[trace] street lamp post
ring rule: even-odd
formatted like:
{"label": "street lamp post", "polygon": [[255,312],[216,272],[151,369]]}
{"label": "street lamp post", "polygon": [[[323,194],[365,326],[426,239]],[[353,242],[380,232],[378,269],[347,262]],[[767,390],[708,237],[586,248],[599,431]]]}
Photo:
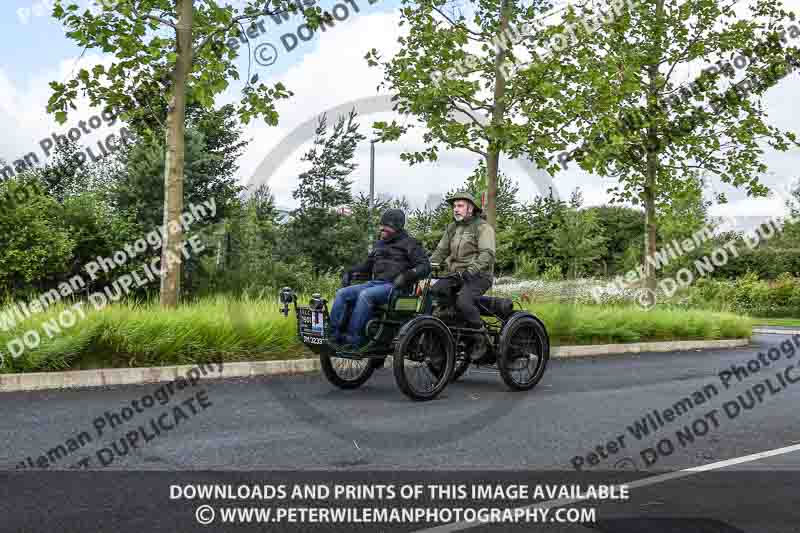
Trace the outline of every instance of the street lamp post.
{"label": "street lamp post", "polygon": [[372,251],[373,235],[374,237],[373,222],[374,198],[374,183],[375,161],[375,144],[376,140],[371,140],[370,159],[370,188],[369,211],[369,219],[368,230],[369,234],[368,243],[368,248],[370,252]]}

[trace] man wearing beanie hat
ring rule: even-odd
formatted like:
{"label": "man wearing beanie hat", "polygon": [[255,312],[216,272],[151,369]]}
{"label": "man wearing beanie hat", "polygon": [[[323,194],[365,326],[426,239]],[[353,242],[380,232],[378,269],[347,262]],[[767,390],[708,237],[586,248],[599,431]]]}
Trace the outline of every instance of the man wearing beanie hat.
{"label": "man wearing beanie hat", "polygon": [[[380,222],[380,235],[366,261],[351,268],[343,277],[343,287],[337,291],[330,315],[332,334],[335,343],[350,345],[355,348],[363,343],[363,331],[376,306],[387,303],[393,289],[407,292],[411,288],[414,281],[425,277],[432,271],[427,254],[422,245],[405,231],[405,215],[401,209],[389,209],[383,213]],[[359,285],[349,286],[351,276],[355,273],[371,273],[371,281]],[[347,304],[354,305],[346,333],[342,329]]]}

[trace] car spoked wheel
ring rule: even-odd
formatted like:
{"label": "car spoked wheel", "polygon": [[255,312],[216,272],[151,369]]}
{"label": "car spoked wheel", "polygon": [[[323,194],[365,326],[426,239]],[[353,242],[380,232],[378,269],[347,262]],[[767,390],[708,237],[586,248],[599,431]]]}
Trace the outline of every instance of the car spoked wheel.
{"label": "car spoked wheel", "polygon": [[455,361],[453,341],[449,331],[439,320],[429,317],[420,317],[407,324],[400,333],[393,360],[394,375],[398,385],[405,394],[415,400],[430,400],[435,398],[446,386],[453,372]]}
{"label": "car spoked wheel", "polygon": [[323,352],[320,356],[320,361],[322,370],[328,380],[335,385],[344,389],[352,389],[357,388],[364,384],[371,376],[375,369],[375,367],[368,358],[358,359],[352,359],[332,356]]}
{"label": "car spoked wheel", "polygon": [[514,390],[529,390],[537,384],[544,374],[549,357],[549,343],[544,329],[539,322],[530,316],[520,316],[509,323],[501,338],[500,355],[497,365],[502,378],[508,387]]}

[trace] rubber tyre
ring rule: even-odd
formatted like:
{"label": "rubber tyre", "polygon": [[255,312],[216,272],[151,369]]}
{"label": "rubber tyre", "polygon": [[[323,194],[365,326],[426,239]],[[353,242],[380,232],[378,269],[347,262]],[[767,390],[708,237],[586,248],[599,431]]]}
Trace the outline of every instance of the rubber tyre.
{"label": "rubber tyre", "polygon": [[[500,374],[504,382],[512,391],[526,391],[535,387],[544,375],[550,355],[549,337],[542,323],[531,315],[526,313],[512,317],[506,325],[501,335],[497,365]],[[539,367],[529,381],[521,384],[512,373],[515,369],[510,365],[512,352],[512,343],[516,335],[521,335],[520,330],[528,329],[531,334],[525,337],[533,338],[541,352],[541,361]]]}
{"label": "rubber tyre", "polygon": [[[439,319],[428,316],[422,316],[414,319],[403,327],[398,336],[393,359],[393,367],[395,379],[398,386],[405,395],[414,401],[429,401],[434,399],[442,392],[449,382],[455,366],[455,345],[450,331]],[[426,363],[425,368],[435,376],[437,381],[430,391],[421,391],[414,388],[409,381],[405,372],[405,363],[409,349],[413,348],[419,337],[430,332],[436,336],[440,348],[444,348],[445,366],[443,375],[437,375],[438,373],[431,370],[430,365]]]}
{"label": "rubber tyre", "polygon": [[375,367],[371,360],[361,360],[366,363],[363,370],[356,376],[352,378],[344,378],[338,374],[332,362],[330,355],[326,353],[321,353],[320,356],[321,369],[327,380],[336,386],[343,389],[356,389],[363,385],[373,374]]}

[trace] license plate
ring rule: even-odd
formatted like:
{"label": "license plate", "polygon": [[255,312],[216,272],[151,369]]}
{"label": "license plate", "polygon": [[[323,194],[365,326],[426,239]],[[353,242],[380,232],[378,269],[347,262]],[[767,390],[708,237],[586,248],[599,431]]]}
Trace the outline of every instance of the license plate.
{"label": "license plate", "polygon": [[320,336],[324,334],[324,315],[322,311],[312,311],[312,333],[320,334]]}
{"label": "license plate", "polygon": [[312,310],[304,307],[301,311],[301,331],[304,337],[308,335],[323,337],[325,333],[325,323],[324,312],[320,310]]}

